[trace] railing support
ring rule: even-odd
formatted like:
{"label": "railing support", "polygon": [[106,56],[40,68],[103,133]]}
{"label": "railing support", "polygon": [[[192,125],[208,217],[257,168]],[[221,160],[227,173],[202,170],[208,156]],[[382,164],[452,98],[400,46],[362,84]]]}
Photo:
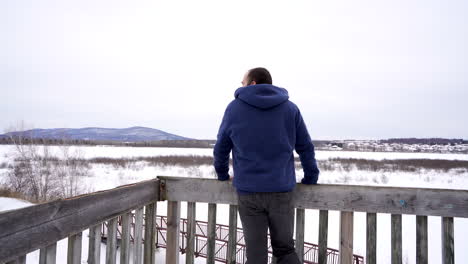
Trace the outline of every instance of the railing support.
{"label": "railing support", "polygon": [[376,253],[377,231],[377,218],[376,213],[367,213],[366,242],[366,263],[369,264],[376,264]]}
{"label": "railing support", "polygon": [[328,233],[328,210],[320,210],[319,217],[319,247],[318,258],[318,262],[322,264],[327,264],[327,253]]}
{"label": "railing support", "polygon": [[120,260],[120,264],[128,264],[130,260],[130,232],[131,228],[132,216],[131,211],[126,213],[122,215],[122,220],[121,249]]}
{"label": "railing support", "polygon": [[454,236],[453,217],[442,217],[442,263],[445,264],[453,264],[454,262]]}
{"label": "railing support", "polygon": [[227,258],[227,263],[230,264],[236,264],[237,242],[237,224],[238,210],[238,206],[236,205],[230,205],[229,208],[229,235],[228,239]]}
{"label": "railing support", "polygon": [[187,205],[187,237],[186,258],[186,264],[192,264],[194,263],[194,259],[195,245],[194,246],[195,238],[196,216],[196,203],[194,202],[188,202]]}
{"label": "railing support", "polygon": [[89,237],[88,258],[88,264],[99,264],[100,262],[101,248],[101,243],[102,235],[101,233],[102,223],[93,226],[89,228]]}
{"label": "railing support", "polygon": [[156,216],[156,203],[151,203],[145,207],[145,235],[144,240],[145,238],[144,245],[144,264],[155,264],[155,258],[156,236],[156,222],[155,224]]}
{"label": "railing support", "polygon": [[427,216],[418,216],[420,215],[416,216],[416,264],[427,264],[428,262],[428,233]]}
{"label": "railing support", "polygon": [[135,218],[134,239],[134,255],[133,260],[134,260],[133,264],[141,264],[142,262],[142,242],[143,212],[143,207],[141,207],[135,210]]}
{"label": "railing support", "polygon": [[304,257],[304,242],[305,222],[305,209],[296,208],[296,213],[296,245],[295,243],[296,252],[298,256],[300,263],[303,263]]}
{"label": "railing support", "polygon": [[207,238],[207,264],[215,264],[215,250],[216,228],[216,213],[217,205],[214,203],[210,203],[208,206],[208,222],[207,233],[208,231]]}
{"label": "railing support", "polygon": [[167,210],[167,235],[166,233],[167,241],[166,260],[166,264],[179,264],[179,255],[180,221],[180,202],[174,201],[168,201]]}
{"label": "railing support", "polygon": [[54,243],[40,250],[40,254],[39,263],[42,264],[55,264],[56,262],[56,251],[57,243]]}
{"label": "railing support", "polygon": [[115,264],[116,262],[117,241],[117,231],[118,219],[114,218],[108,221],[108,231],[106,247],[106,264]]}
{"label": "railing support", "polygon": [[394,264],[402,264],[402,215],[400,214],[392,214],[391,217],[391,263]]}
{"label": "railing support", "polygon": [[79,233],[72,235],[68,237],[68,246],[67,263],[70,264],[81,264],[81,260],[82,240],[82,234],[80,231]]}
{"label": "railing support", "polygon": [[353,260],[353,212],[348,212],[342,211],[340,215],[340,264],[352,264]]}

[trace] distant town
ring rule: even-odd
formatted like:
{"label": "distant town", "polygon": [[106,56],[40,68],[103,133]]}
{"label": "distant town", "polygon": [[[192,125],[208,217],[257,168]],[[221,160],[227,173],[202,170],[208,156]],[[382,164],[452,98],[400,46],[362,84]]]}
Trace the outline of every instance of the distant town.
{"label": "distant town", "polygon": [[451,153],[468,154],[468,141],[459,139],[414,139],[403,138],[399,139],[377,140],[343,140],[324,142],[317,142],[316,146],[317,150],[352,151],[390,152],[413,152],[436,153]]}

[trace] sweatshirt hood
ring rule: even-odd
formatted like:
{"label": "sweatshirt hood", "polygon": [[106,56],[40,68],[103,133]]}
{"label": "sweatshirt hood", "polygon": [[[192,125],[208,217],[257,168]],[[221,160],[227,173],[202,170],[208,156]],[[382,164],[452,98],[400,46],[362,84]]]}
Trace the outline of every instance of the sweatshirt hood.
{"label": "sweatshirt hood", "polygon": [[288,100],[289,96],[287,90],[270,84],[257,84],[238,88],[235,92],[234,97],[238,98],[248,104],[258,108],[265,109],[271,108],[276,106]]}

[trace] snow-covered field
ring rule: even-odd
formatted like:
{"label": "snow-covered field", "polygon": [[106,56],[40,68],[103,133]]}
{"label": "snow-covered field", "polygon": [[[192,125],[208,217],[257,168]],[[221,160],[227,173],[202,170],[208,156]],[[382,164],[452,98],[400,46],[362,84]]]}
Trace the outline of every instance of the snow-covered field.
{"label": "snow-covered field", "polygon": [[[419,170],[415,172],[393,171],[386,171],[342,170],[338,169],[331,171],[322,171],[318,182],[324,184],[340,184],[363,185],[394,186],[457,189],[468,190],[468,173],[466,169],[461,171],[451,170],[447,172],[436,170]],[[138,161],[122,168],[104,164],[93,164],[88,175],[83,178],[83,191],[96,191],[153,178],[159,175],[215,178],[213,168],[207,165],[187,167],[171,166],[148,166],[144,161]],[[133,157],[143,157],[173,155],[189,155],[212,156],[212,149],[168,148],[143,148],[103,146],[91,147],[72,147],[69,151],[79,153],[83,158],[108,157],[112,158]],[[354,158],[380,160],[387,159],[427,159],[468,160],[468,155],[456,154],[402,153],[332,151],[317,151],[316,156],[320,168],[320,160],[326,160],[330,158]],[[378,263],[390,263],[390,215],[378,214],[378,225],[377,230],[378,242],[377,247]],[[415,252],[416,238],[415,216],[403,215],[403,251],[404,263],[415,263]],[[464,249],[468,243],[468,219],[462,219],[456,218],[454,222],[455,227],[455,263],[465,263],[468,258],[468,252]],[[441,263],[441,222],[440,217],[429,217],[428,221],[429,231],[429,255],[430,263]],[[354,246],[355,254],[365,256],[365,226],[366,220],[365,213],[354,213]],[[307,242],[318,243],[318,210],[306,210],[306,225],[305,238]],[[331,211],[329,217],[329,247],[339,248],[338,237],[339,212]],[[11,163],[11,156],[12,146],[0,145],[0,163]],[[217,215],[218,223],[227,224],[228,207],[224,205],[219,205]],[[207,204],[198,204],[197,209],[197,220],[207,220]],[[162,202],[158,204],[158,214],[166,215],[166,204]],[[0,184],[8,169],[3,167],[0,171]],[[0,199],[0,210],[7,210],[12,208],[4,207],[5,201]],[[186,217],[186,206],[183,202],[181,216]],[[60,155],[59,147],[51,147],[52,151]],[[297,173],[299,181],[303,173],[299,169]],[[87,262],[85,252],[83,252],[83,263]],[[36,259],[34,254],[30,254],[32,261]],[[83,244],[83,251],[87,250],[87,245]],[[87,237],[86,230],[82,237]],[[160,258],[165,257],[161,253]],[[204,258],[198,260],[204,262]],[[86,239],[82,241],[87,244]],[[59,251],[61,247],[59,242]]]}

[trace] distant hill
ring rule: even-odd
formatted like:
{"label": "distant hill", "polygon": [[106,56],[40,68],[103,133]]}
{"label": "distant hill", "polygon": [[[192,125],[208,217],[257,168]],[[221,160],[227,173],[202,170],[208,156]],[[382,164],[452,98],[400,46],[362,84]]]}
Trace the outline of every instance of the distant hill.
{"label": "distant hill", "polygon": [[133,142],[137,142],[169,140],[190,140],[192,139],[168,133],[157,129],[144,127],[140,127],[133,127],[120,129],[112,128],[101,128],[95,127],[72,129],[74,128],[39,129],[35,129],[24,131],[19,131],[7,133],[0,136],[0,137],[14,137],[21,136],[34,139],[50,139],[69,140],[104,141]]}

